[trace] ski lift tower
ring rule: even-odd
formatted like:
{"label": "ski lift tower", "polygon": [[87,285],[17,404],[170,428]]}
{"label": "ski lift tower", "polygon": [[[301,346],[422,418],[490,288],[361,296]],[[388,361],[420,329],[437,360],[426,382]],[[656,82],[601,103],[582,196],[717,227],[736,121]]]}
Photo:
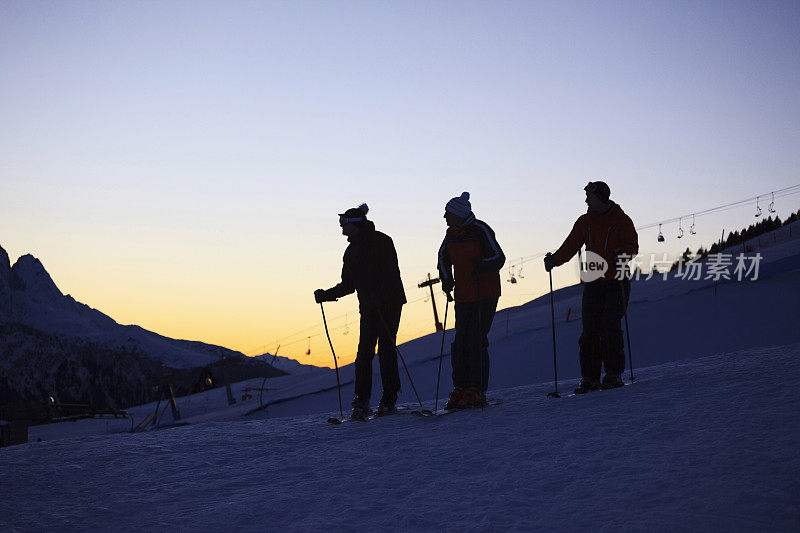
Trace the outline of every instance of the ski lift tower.
{"label": "ski lift tower", "polygon": [[436,283],[440,283],[440,278],[436,278],[432,279],[430,273],[428,273],[427,280],[417,285],[420,288],[428,287],[430,290],[431,303],[432,303],[434,319],[435,321],[435,328],[437,332],[441,331],[444,328],[439,320],[434,295],[433,287]]}

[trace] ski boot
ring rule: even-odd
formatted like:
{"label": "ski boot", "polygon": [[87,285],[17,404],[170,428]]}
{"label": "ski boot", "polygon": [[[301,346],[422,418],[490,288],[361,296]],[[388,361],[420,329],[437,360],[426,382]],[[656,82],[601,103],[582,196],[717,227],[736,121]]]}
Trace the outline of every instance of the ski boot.
{"label": "ski boot", "polygon": [[397,397],[396,393],[392,394],[384,392],[380,400],[379,405],[377,409],[377,414],[380,416],[392,414],[397,413],[396,401]]}
{"label": "ski boot", "polygon": [[624,386],[624,382],[619,374],[607,374],[603,377],[601,385],[603,389],[609,389],[616,388]]}
{"label": "ski boot", "polygon": [[481,391],[476,387],[471,387],[465,390],[459,403],[459,407],[464,408],[478,408],[486,406],[486,400],[485,393]]}
{"label": "ski boot", "polygon": [[353,408],[350,419],[363,420],[373,414],[373,412],[369,405],[369,398],[365,399],[355,396],[351,404]]}
{"label": "ski boot", "polygon": [[448,401],[444,407],[445,410],[450,410],[454,409],[459,408],[463,397],[466,390],[460,387],[455,387],[449,395]]}
{"label": "ski boot", "polygon": [[578,387],[574,391],[575,394],[583,394],[595,391],[601,388],[601,384],[599,380],[595,379],[585,378],[585,377],[580,380]]}

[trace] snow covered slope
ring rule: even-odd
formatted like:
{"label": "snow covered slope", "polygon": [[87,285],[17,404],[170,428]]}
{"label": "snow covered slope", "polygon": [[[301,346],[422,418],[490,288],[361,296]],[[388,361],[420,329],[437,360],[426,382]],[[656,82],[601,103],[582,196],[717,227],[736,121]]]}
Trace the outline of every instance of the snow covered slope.
{"label": "snow covered slope", "polygon": [[[715,290],[712,280],[686,281],[672,277],[665,281],[659,277],[633,282],[629,321],[635,375],[643,367],[727,351],[800,342],[800,329],[791,326],[800,322],[800,228],[795,228],[791,240],[785,234],[760,250],[763,255],[758,281],[722,282]],[[332,369],[304,366],[287,359],[289,376],[267,379],[265,391],[251,392],[262,387],[263,380],[252,380],[234,385],[233,394],[237,403],[229,407],[226,391],[219,389],[177,399],[183,422],[252,420],[268,417],[284,417],[338,410],[338,396],[335,373]],[[535,383],[552,383],[553,365],[549,296],[545,295],[524,305],[497,313],[490,337],[491,369],[490,392]],[[580,334],[580,286],[575,286],[556,291],[557,348],[561,391],[572,390],[579,377],[577,341]],[[400,349],[424,403],[429,409],[434,406],[441,334],[432,334],[401,345]],[[34,426],[30,431],[31,440],[45,440],[129,429],[130,422]],[[449,347],[453,330],[447,330],[438,407],[442,406],[450,385]],[[343,404],[346,411],[353,393],[353,364],[340,368]],[[415,402],[415,397],[401,366],[401,402]],[[154,411],[155,403],[129,409],[137,423]],[[373,397],[376,401],[381,389],[376,360]],[[160,420],[165,424],[172,423],[168,409]]]}
{"label": "snow covered slope", "polygon": [[304,364],[294,359],[281,356],[274,356],[268,353],[259,357],[275,368],[291,374],[309,372],[319,368],[312,365]]}
{"label": "snow covered slope", "polygon": [[[634,282],[628,316],[634,369],[682,359],[741,349],[800,342],[800,330],[792,325],[800,323],[800,230],[798,226],[790,239],[786,238],[760,250],[762,257],[758,281],[723,281],[715,288],[712,280],[688,281],[670,276],[666,282],[659,276]],[[491,347],[490,391],[553,380],[553,356],[549,294],[521,306],[498,312],[490,335]],[[270,381],[262,400],[268,410],[249,414],[246,418],[308,414],[339,408],[334,370],[312,367]],[[571,286],[555,292],[558,369],[562,390],[571,390],[579,377],[577,342],[581,329],[580,312],[581,286]],[[423,400],[430,408],[434,403],[441,334],[433,334],[402,344],[400,350]],[[204,395],[179,399],[179,406],[195,421],[237,419],[260,406],[256,397],[229,407],[222,391],[212,391]],[[446,336],[439,402],[449,392],[450,378],[449,348],[454,332],[449,329]],[[351,364],[340,368],[343,401],[346,409],[353,394],[354,368]],[[401,366],[401,401],[412,402],[415,397]],[[376,360],[373,397],[376,402],[381,392]],[[137,417],[143,416],[155,406],[149,405],[133,411]],[[240,388],[261,386],[259,381],[239,384]]]}
{"label": "snow covered slope", "polygon": [[320,415],[195,425],[134,435],[124,434],[79,440],[61,440],[0,449],[0,478],[7,489],[0,503],[0,530],[170,529],[311,531],[316,530],[351,531],[517,530],[796,531],[800,523],[798,488],[800,433],[800,344],[735,351],[641,368],[633,386],[557,400],[544,398],[552,384],[544,383],[493,392],[502,405],[428,420],[401,414],[371,422],[331,426]]}
{"label": "snow covered slope", "polygon": [[[130,429],[130,421],[94,421],[31,427],[31,444],[0,449],[0,479],[8,489],[0,501],[0,530],[180,528],[310,530],[521,530],[796,531],[800,526],[800,391],[800,299],[800,238],[764,245],[759,281],[723,282],[650,279],[634,283],[629,315],[636,380],[630,387],[555,400],[544,396],[553,389],[549,298],[545,296],[497,316],[491,335],[492,371],[489,395],[503,402],[490,408],[425,419],[403,414],[366,423],[330,425],[323,420],[339,411],[334,371],[312,367],[265,382],[267,390],[244,398],[245,388],[261,388],[261,379],[234,385],[235,404],[229,407],[224,389],[217,389],[177,400],[186,426],[136,433],[96,434]],[[568,287],[556,293],[560,391],[568,391],[578,378],[579,287]],[[432,334],[400,346],[421,396],[429,407],[434,394],[441,336]],[[340,368],[345,404],[352,393],[353,367]],[[152,404],[132,409],[135,423],[155,410]],[[405,376],[401,402],[413,407],[414,398]],[[441,397],[448,389],[449,360],[444,359]],[[171,423],[168,411],[159,422]]]}
{"label": "snow covered slope", "polygon": [[29,254],[21,256],[12,267],[6,252],[0,246],[0,323],[20,323],[48,334],[63,335],[99,344],[110,349],[137,352],[176,368],[186,368],[206,365],[223,357],[243,357],[243,354],[221,347],[195,341],[171,339],[134,325],[121,325],[103,313],[77,301],[69,295],[63,295],[39,260]]}

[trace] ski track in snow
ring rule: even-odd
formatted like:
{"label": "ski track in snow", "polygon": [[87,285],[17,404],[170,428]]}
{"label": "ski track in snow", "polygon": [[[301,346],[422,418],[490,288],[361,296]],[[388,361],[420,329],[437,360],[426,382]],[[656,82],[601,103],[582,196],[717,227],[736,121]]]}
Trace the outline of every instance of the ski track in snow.
{"label": "ski track in snow", "polygon": [[619,389],[560,399],[544,398],[553,385],[541,384],[492,392],[503,404],[429,420],[402,414],[370,422],[335,426],[325,423],[326,415],[193,425],[155,432],[65,439],[0,449],[0,477],[5,492],[0,505],[0,530],[140,530],[144,529],[279,530],[361,530],[444,531],[519,530],[797,531],[799,527],[800,466],[799,343],[685,360],[637,370],[635,384]]}

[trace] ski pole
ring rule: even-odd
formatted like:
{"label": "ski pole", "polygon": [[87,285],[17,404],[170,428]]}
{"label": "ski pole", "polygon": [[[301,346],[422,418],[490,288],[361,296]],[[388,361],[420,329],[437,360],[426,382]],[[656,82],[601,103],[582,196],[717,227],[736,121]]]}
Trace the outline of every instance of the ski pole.
{"label": "ski pole", "polygon": [[632,353],[630,340],[629,327],[627,312],[627,304],[625,301],[625,289],[624,282],[621,281],[622,285],[622,290],[621,297],[623,300],[626,334],[628,346],[629,365],[630,371],[630,377],[631,381],[634,381],[634,377],[632,363]]}
{"label": "ski pole", "polygon": [[626,332],[628,343],[629,366],[630,368],[630,377],[631,381],[634,381],[634,377],[632,365],[632,358],[630,341],[629,328],[627,314],[627,309],[625,313]]}
{"label": "ski pole", "polygon": [[551,320],[552,328],[553,347],[555,391],[547,394],[547,397],[560,398],[560,394],[558,393],[557,376],[557,368],[556,345],[554,310],[554,302],[552,278],[552,271],[549,272],[550,292]]}
{"label": "ski pole", "polygon": [[396,344],[396,340],[392,338],[392,335],[379,308],[376,306],[377,313],[389,341],[391,341],[395,351],[401,361],[420,407],[420,412],[424,414],[434,414],[428,410],[425,409],[418,394],[405,361]]}
{"label": "ski pole", "polygon": [[[477,334],[477,354],[480,367],[480,392],[484,392],[483,389],[484,374],[483,341],[482,315],[481,310],[481,305],[480,276],[477,281],[477,298],[478,298],[476,311],[477,317],[477,326],[476,330]],[[481,406],[482,411],[485,406],[482,401]]]}
{"label": "ski pole", "polygon": [[334,360],[336,372],[337,386],[338,396],[340,411],[340,417],[343,418],[343,413],[340,382],[338,366],[338,363],[329,333],[324,311],[323,303],[320,301],[320,306],[324,325],[326,334],[332,353]]}
{"label": "ski pole", "polygon": [[[437,377],[436,392],[436,396],[434,413],[438,412],[438,399],[440,379],[442,365],[443,353],[444,348],[446,327],[449,304],[452,298],[449,293],[446,293],[446,305],[442,330],[442,338],[439,362]],[[452,353],[451,356],[452,359]]]}

